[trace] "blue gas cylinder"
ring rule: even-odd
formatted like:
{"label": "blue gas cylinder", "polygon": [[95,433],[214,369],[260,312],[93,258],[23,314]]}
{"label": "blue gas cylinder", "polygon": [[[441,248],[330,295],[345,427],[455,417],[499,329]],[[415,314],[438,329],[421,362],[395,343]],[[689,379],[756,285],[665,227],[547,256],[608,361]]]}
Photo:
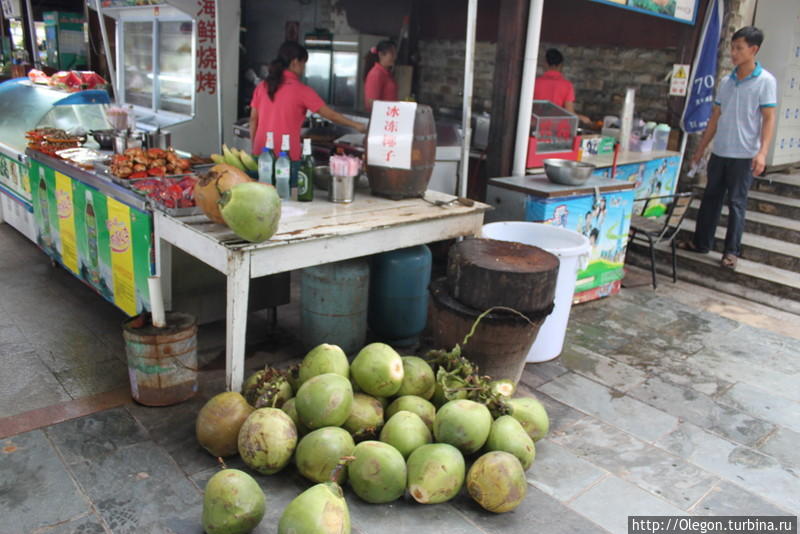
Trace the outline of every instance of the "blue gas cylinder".
{"label": "blue gas cylinder", "polygon": [[373,256],[370,286],[369,313],[369,325],[371,330],[385,342],[402,347],[416,344],[419,335],[425,327],[427,319],[428,297],[428,287],[430,283],[432,263],[432,255],[430,250],[425,244]]}
{"label": "blue gas cylinder", "polygon": [[365,345],[366,335],[370,271],[369,262],[365,259],[357,259],[317,266],[303,269],[301,276],[301,325],[302,341],[306,348],[310,349],[322,343],[338,344],[348,355],[357,352]]}

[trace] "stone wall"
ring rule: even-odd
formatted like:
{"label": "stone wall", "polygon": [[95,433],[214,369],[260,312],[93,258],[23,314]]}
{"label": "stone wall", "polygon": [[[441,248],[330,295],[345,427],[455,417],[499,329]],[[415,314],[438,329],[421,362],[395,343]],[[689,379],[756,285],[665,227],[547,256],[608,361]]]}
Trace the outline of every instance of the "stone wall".
{"label": "stone wall", "polygon": [[[435,107],[450,107],[461,108],[463,95],[465,46],[465,41],[441,40],[421,41],[419,45],[420,60],[419,64],[417,101]],[[496,47],[495,43],[485,42],[477,42],[475,52],[475,65],[473,95],[473,109],[477,111],[490,110],[493,87],[493,78]]]}

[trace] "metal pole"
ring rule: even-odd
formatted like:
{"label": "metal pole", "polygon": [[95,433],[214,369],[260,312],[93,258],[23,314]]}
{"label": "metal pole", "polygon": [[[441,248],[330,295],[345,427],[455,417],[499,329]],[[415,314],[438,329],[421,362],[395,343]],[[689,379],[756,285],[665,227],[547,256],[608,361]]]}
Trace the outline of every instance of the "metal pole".
{"label": "metal pole", "polygon": [[526,47],[520,93],[519,108],[512,175],[521,176],[525,175],[528,147],[530,135],[530,129],[533,95],[537,67],[543,5],[544,0],[531,0],[529,14],[526,43]]}
{"label": "metal pole", "polygon": [[217,104],[218,108],[217,112],[218,124],[218,146],[221,147],[224,139],[223,108],[222,88],[220,38],[220,4],[219,0],[215,0],[215,31],[216,53],[216,86]]}
{"label": "metal pole", "polygon": [[120,96],[117,90],[117,81],[114,60],[111,54],[110,45],[105,24],[105,19],[100,2],[100,0],[95,0],[95,7],[98,15],[98,19],[104,46],[104,53],[106,57],[106,61],[109,72],[110,82],[112,87],[112,91],[114,95],[114,100],[117,105],[120,101]]}
{"label": "metal pole", "polygon": [[463,136],[461,152],[461,166],[459,180],[458,196],[467,197],[467,192],[471,138],[471,124],[474,66],[476,25],[478,0],[469,0],[466,36],[466,43],[464,73],[464,82],[462,112],[462,124]]}
{"label": "metal pole", "polygon": [[31,0],[26,0],[27,17],[29,33],[30,35],[32,56],[31,60],[37,69],[41,69],[41,62],[40,55],[38,50],[35,27],[33,9],[32,10]]}

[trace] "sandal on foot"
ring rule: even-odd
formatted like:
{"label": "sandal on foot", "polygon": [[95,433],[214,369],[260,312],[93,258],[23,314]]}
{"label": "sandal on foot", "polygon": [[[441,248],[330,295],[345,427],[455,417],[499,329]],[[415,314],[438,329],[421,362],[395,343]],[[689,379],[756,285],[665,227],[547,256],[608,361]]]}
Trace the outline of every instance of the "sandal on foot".
{"label": "sandal on foot", "polygon": [[738,259],[735,255],[727,253],[723,255],[721,262],[722,267],[727,268],[733,270],[736,268]]}
{"label": "sandal on foot", "polygon": [[689,240],[682,240],[677,242],[677,248],[688,251],[701,254],[705,254],[709,252],[708,250],[704,250],[697,247],[693,241]]}

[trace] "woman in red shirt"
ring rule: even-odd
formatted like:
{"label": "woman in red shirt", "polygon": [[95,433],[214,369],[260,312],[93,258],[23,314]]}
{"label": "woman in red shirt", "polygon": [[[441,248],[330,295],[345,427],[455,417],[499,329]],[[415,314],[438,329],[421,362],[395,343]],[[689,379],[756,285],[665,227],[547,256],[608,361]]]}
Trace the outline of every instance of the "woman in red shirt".
{"label": "woman in red shirt", "polygon": [[364,88],[365,109],[371,111],[374,100],[389,101],[398,101],[398,93],[397,84],[391,71],[395,63],[397,55],[397,48],[394,42],[385,39],[371,49],[365,60],[365,70],[366,74]]}
{"label": "woman in red shirt", "polygon": [[295,42],[287,41],[280,46],[277,58],[270,64],[268,77],[256,87],[251,102],[251,113],[249,122],[252,142],[252,150],[254,154],[260,154],[265,146],[267,132],[272,132],[275,144],[274,151],[280,151],[283,135],[287,133],[290,137],[290,158],[294,163],[301,160],[301,145],[300,132],[308,110],[336,123],[353,128],[363,133],[367,125],[352,121],[328,107],[314,90],[300,81],[304,74],[308,55],[307,49]]}

